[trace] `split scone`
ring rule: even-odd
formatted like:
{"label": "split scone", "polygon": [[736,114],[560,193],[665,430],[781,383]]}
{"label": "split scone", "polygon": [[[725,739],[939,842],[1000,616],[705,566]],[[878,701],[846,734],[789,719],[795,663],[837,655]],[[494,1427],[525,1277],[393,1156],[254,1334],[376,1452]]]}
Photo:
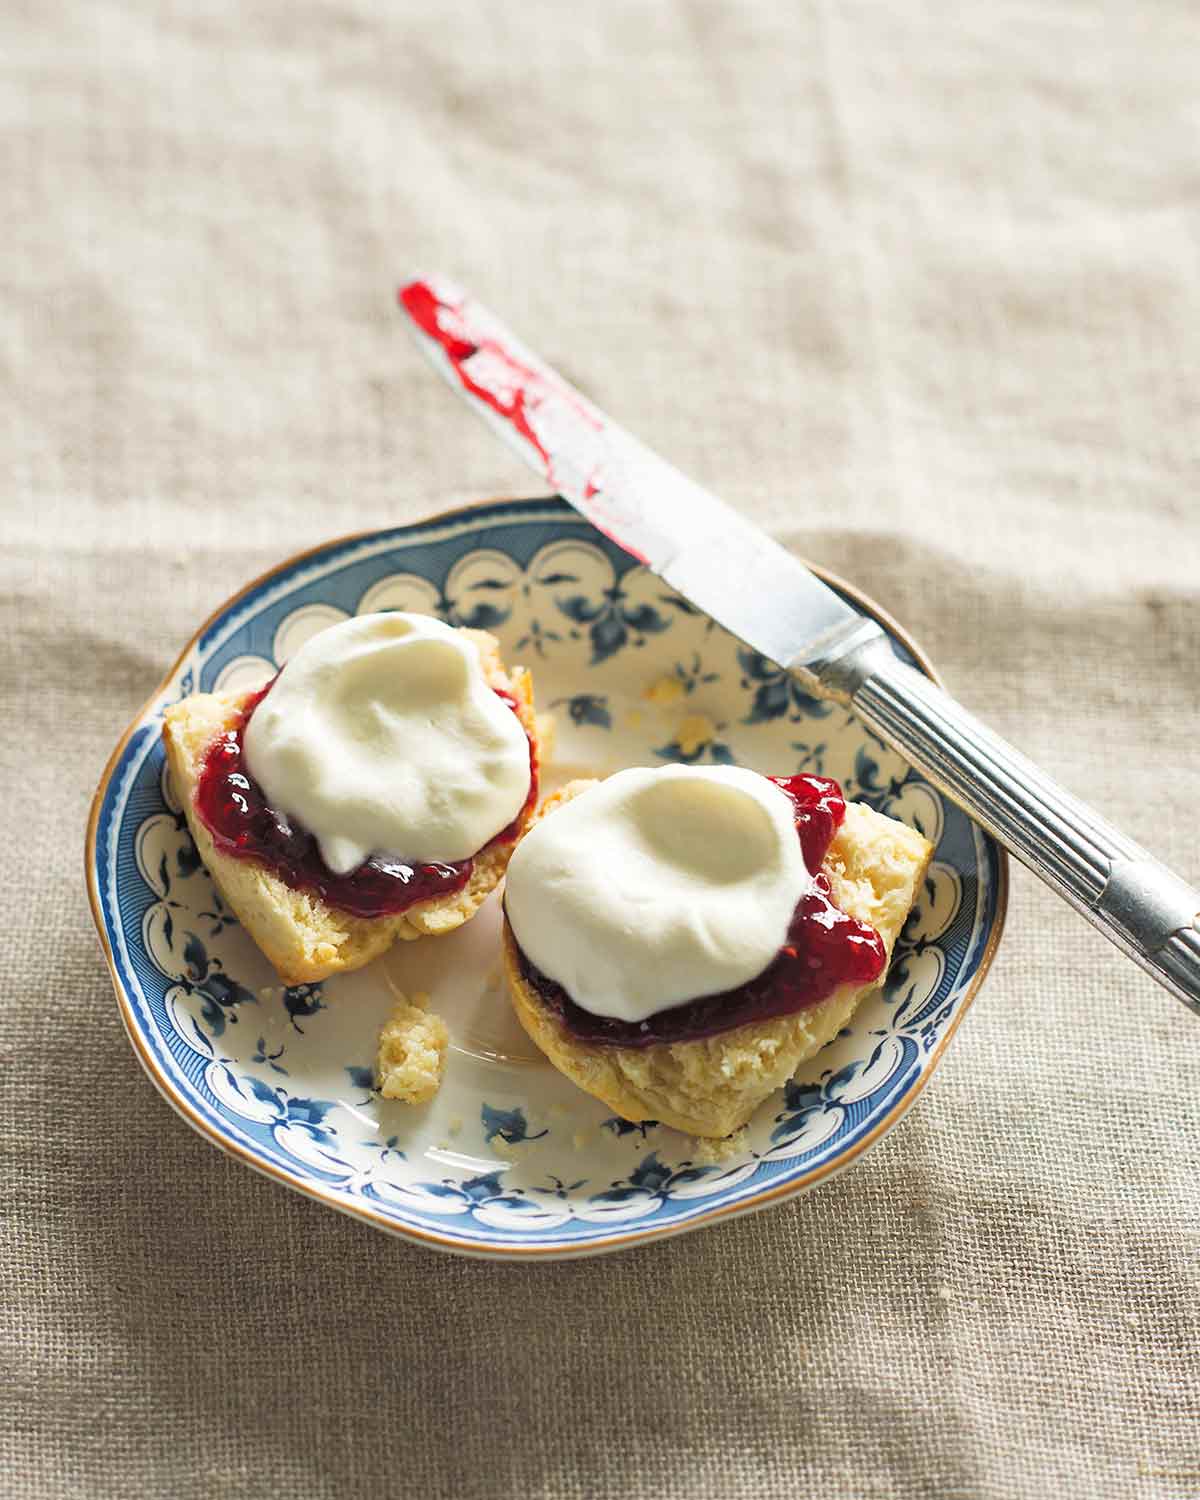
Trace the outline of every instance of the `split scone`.
{"label": "split scone", "polygon": [[505,893],[504,966],[516,1014],[529,1035],[560,1071],[629,1121],[657,1120],[701,1137],[724,1137],[737,1129],[849,1020],[861,1000],[880,983],[934,851],[924,836],[864,805],[845,803],[836,782],[820,777],[769,778],[741,768],[676,766],[621,772],[603,782],[577,781],[547,800],[509,867]]}
{"label": "split scone", "polygon": [[194,694],[165,711],[163,732],[170,771],[198,852],[232,911],[287,984],[310,982],[366,964],[397,940],[442,935],[467,922],[498,883],[537,803],[537,728],[529,673],[505,668],[494,637],[413,613],[363,615],[323,630],[299,650],[261,693]]}

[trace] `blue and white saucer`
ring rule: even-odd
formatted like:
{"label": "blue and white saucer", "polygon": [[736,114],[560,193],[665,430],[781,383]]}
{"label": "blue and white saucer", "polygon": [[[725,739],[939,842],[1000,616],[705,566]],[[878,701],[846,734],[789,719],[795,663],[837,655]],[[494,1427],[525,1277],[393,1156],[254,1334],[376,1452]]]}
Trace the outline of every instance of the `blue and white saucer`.
{"label": "blue and white saucer", "polygon": [[[1008,871],[999,847],[842,708],[804,695],[786,674],[745,648],[555,499],[488,503],[406,527],[338,541],[282,565],[234,597],[205,625],[117,746],[97,790],[88,831],[87,872],[93,909],[132,1046],[161,1092],[196,1130],[239,1160],[333,1207],[432,1247],[494,1257],[553,1257],[601,1252],[693,1228],[797,1194],[850,1163],[899,1119],[929,1077],[987,970],[1004,924]],[[887,984],[787,1090],[768,1100],[723,1160],[669,1127],[627,1124],[562,1078],[536,1051],[511,1015],[499,970],[497,897],[454,936],[402,945],[366,969],[316,985],[284,988],[223,903],[198,858],[164,771],[161,711],[189,692],[259,685],[315,630],[359,612],[411,608],[497,634],[507,660],[533,669],[538,706],[556,715],[556,750],[544,778],[547,791],[574,777],[663,762],[736,763],[779,775],[807,769],[838,778],[847,793],[921,829],[937,846],[929,877],[900,942]],[[452,1037],[443,1086],[432,1104],[415,1108],[376,1097],[370,1076],[377,1036],[398,991],[428,990]],[[929,670],[895,626],[860,596],[837,584],[857,607],[883,620],[898,654]]]}

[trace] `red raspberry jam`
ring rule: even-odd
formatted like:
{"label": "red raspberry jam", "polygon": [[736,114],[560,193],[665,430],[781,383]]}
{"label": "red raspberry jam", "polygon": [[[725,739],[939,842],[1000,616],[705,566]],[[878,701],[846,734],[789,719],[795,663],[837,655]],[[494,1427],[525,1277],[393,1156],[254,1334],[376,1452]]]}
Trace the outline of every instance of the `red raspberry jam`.
{"label": "red raspberry jam", "polygon": [[[474,861],[417,863],[386,855],[375,855],[349,874],[336,876],[324,863],[313,835],[271,807],[245,767],[243,743],[246,725],[275,680],[247,699],[234,723],[213,741],[206,753],[196,792],[195,808],[221,854],[259,861],[293,888],[315,893],[328,904],[356,916],[369,918],[396,915],[421,902],[453,894],[466,886]],[[537,798],[538,771],[535,744],[530,740],[530,791],[518,817],[484,847],[514,841]],[[497,695],[516,713],[518,701],[510,694],[497,689]]]}
{"label": "red raspberry jam", "polygon": [[521,952],[522,976],[576,1039],[589,1044],[631,1047],[700,1040],[746,1024],[788,1015],[822,1002],[841,984],[865,985],[877,981],[886,966],[886,951],[879,932],[842,911],[832,899],[828,882],[819,868],[845,815],[845,803],[837,782],[824,777],[801,775],[785,778],[767,778],[787,792],[795,807],[795,823],[807,866],[816,877],[816,889],[797,904],[783,948],[760,975],[739,988],[689,1001],[662,1011],[640,1023],[596,1016],[576,1005],[562,987],[535,968]]}

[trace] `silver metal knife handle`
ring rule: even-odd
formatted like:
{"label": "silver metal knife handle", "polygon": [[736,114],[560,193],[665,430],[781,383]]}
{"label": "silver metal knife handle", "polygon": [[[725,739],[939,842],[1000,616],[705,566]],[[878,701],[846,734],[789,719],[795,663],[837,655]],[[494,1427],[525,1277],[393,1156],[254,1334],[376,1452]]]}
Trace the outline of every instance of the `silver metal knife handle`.
{"label": "silver metal knife handle", "polygon": [[1200,1015],[1200,894],[1139,846],[1088,808],[921,674],[899,661],[877,629],[858,629],[793,665],[794,672],[820,691],[850,705],[861,720],[978,820],[991,834],[1180,1000]]}

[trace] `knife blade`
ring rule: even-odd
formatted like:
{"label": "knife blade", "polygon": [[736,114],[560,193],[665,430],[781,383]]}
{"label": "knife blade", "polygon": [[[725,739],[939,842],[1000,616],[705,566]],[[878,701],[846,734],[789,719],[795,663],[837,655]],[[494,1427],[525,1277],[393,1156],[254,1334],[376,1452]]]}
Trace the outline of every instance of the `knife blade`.
{"label": "knife blade", "polygon": [[[439,371],[512,449],[601,531],[733,633],[773,661],[788,664],[799,642],[821,640],[841,627],[858,631],[868,622],[805,568],[805,588],[796,588],[797,562],[789,552],[617,425],[514,338],[489,312],[441,277],[411,282],[399,290],[399,298],[424,351]],[[727,585],[731,574],[746,581],[735,593]]]}
{"label": "knife blade", "polygon": [[847,604],[789,552],[611,420],[520,341],[489,311],[442,276],[410,280],[397,294],[421,349],[460,396],[548,483],[601,531],[746,644],[797,676],[807,690],[842,702],[1183,1003],[1200,1015],[1200,893],[1077,799],[922,675],[897,659],[879,625]]}

